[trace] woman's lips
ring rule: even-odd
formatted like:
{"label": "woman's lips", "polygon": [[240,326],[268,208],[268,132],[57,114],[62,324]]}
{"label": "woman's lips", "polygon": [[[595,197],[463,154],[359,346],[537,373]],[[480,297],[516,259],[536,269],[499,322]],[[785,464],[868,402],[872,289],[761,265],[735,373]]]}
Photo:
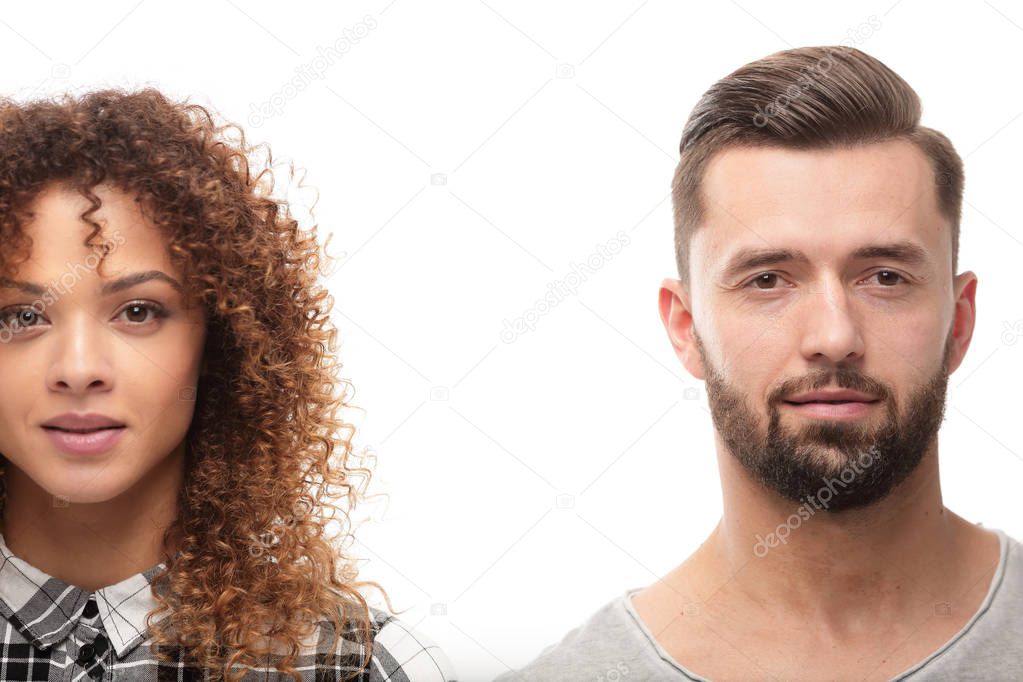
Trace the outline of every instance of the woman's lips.
{"label": "woman's lips", "polygon": [[121,426],[98,429],[83,433],[60,429],[55,427],[43,427],[51,441],[60,449],[71,454],[82,455],[97,454],[111,449],[120,439],[126,427]]}

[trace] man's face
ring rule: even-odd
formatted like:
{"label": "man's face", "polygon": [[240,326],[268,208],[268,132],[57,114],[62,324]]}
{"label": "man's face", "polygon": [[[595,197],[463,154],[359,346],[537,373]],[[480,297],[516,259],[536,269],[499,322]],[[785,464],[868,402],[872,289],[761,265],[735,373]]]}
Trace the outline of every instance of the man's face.
{"label": "man's face", "polygon": [[[777,149],[728,149],[713,158],[703,180],[706,220],[691,242],[690,292],[674,289],[689,300],[690,320],[662,291],[662,315],[686,367],[705,380],[713,419],[722,441],[753,478],[795,503],[817,494],[828,479],[849,472],[826,507],[831,511],[861,507],[882,499],[915,468],[934,441],[942,420],[948,374],[959,365],[969,340],[976,278],[969,272],[952,279],[950,228],[938,211],[934,176],[925,156],[911,142],[895,141],[854,148],[812,152]],[[842,408],[787,403],[801,393],[820,390],[855,390],[875,399]],[[746,250],[801,252],[807,258],[779,257],[745,265],[737,255]],[[857,253],[868,246],[904,245],[910,249]],[[963,316],[956,334],[956,310]]]}
{"label": "man's face", "polygon": [[[42,285],[47,291],[43,296],[0,285],[0,373],[5,385],[0,408],[0,451],[6,458],[8,495],[25,503],[49,506],[58,496],[72,503],[99,503],[154,483],[154,476],[171,475],[164,469],[172,452],[179,454],[194,411],[194,400],[206,330],[205,317],[200,307],[186,308],[181,293],[166,281],[155,279],[101,295],[99,286],[134,273],[159,270],[180,283],[180,276],[169,260],[165,237],[139,213],[138,205],[124,194],[104,186],[94,188],[103,205],[92,217],[103,225],[102,236],[92,240],[113,247],[102,263],[102,279],[96,265],[103,250],[82,244],[93,228],[78,218],[91,204],[77,192],[66,192],[54,186],[41,193],[33,204],[34,219],[26,228],[33,241],[31,257],[11,279]],[[70,453],[58,447],[42,424],[65,412],[97,412],[127,425],[116,444],[107,451],[91,454]]]}

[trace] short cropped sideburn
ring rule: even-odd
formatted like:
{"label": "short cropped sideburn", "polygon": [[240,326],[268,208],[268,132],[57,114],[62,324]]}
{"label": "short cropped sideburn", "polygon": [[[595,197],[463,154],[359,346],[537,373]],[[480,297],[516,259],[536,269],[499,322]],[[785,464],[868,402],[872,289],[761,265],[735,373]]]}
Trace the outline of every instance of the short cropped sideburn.
{"label": "short cropped sideburn", "polygon": [[705,218],[706,208],[701,192],[702,177],[711,158],[725,147],[777,147],[801,150],[837,148],[901,139],[915,143],[927,157],[932,167],[940,213],[951,223],[952,273],[958,268],[959,228],[964,180],[962,161],[947,137],[940,132],[920,125],[921,107],[918,95],[905,81],[882,62],[857,49],[844,46],[819,46],[784,50],[745,65],[716,82],[699,100],[686,122],[680,144],[680,158],[672,183],[676,260],[681,281],[688,289],[690,272],[689,249],[692,237]]}

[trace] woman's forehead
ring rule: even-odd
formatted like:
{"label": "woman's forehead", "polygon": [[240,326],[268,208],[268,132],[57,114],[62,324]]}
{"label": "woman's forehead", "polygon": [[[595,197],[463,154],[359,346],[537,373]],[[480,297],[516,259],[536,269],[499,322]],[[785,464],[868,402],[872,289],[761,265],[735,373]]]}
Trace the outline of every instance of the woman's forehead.
{"label": "woman's forehead", "polygon": [[86,216],[100,226],[99,232],[93,235],[97,227],[81,216],[93,206],[89,200],[76,191],[54,186],[40,193],[31,206],[32,218],[25,226],[25,231],[33,243],[29,259],[18,271],[24,276],[45,277],[46,273],[98,263],[99,257],[103,257],[103,273],[118,271],[127,272],[161,270],[176,279],[180,276],[171,260],[166,235],[142,213],[138,203],[128,195],[116,189],[100,186],[93,190],[102,203],[101,207]]}

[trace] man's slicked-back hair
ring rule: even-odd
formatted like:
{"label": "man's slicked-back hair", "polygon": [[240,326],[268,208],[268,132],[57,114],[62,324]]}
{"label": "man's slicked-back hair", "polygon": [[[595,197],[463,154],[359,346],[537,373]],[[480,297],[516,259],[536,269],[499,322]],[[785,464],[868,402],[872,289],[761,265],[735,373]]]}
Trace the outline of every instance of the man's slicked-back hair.
{"label": "man's slicked-back hair", "polygon": [[964,180],[962,161],[947,137],[937,131],[920,125],[921,107],[918,95],[905,81],[882,62],[857,49],[844,46],[819,46],[784,50],[745,65],[715,83],[698,101],[685,125],[680,144],[680,159],[672,183],[676,258],[680,279],[689,287],[689,249],[692,237],[706,217],[705,197],[701,192],[702,177],[712,156],[726,147],[777,147],[801,150],[839,148],[905,138],[919,147],[931,163],[940,212],[951,225],[952,274],[957,270],[960,215]]}

